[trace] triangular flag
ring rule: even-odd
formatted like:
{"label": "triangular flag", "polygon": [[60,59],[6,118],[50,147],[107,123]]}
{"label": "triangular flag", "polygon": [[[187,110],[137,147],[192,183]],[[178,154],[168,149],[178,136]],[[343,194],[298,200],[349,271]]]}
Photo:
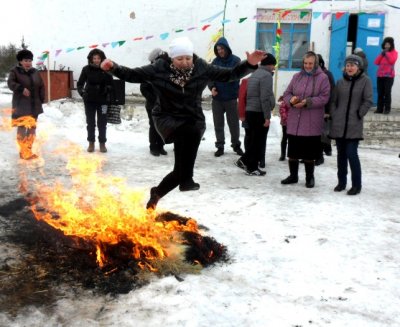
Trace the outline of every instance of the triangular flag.
{"label": "triangular flag", "polygon": [[57,51],[56,49],[55,56],[56,58],[62,51],[62,49],[58,49]]}
{"label": "triangular flag", "polygon": [[76,49],[74,48],[67,48],[66,52],[68,53]]}
{"label": "triangular flag", "polygon": [[146,36],[145,39],[146,40],[150,39],[154,37],[153,35],[149,36]]}
{"label": "triangular flag", "polygon": [[102,43],[103,48],[104,47],[107,47],[109,44],[109,42],[105,43]]}
{"label": "triangular flag", "polygon": [[137,37],[133,39],[134,41],[138,41],[143,39],[143,37]]}
{"label": "triangular flag", "polygon": [[335,15],[336,20],[340,20],[341,18],[345,13],[346,12],[337,12]]}
{"label": "triangular flag", "polygon": [[205,19],[201,20],[201,22],[210,22],[216,18],[220,15],[224,13],[223,9],[222,11],[221,11],[217,13],[212,16]]}
{"label": "triangular flag", "polygon": [[276,31],[277,35],[281,35],[282,33],[282,29],[278,28]]}
{"label": "triangular flag", "polygon": [[300,11],[300,19],[301,19],[308,15],[310,13],[306,11],[302,11],[301,13]]}
{"label": "triangular flag", "polygon": [[313,12],[313,18],[316,19],[320,17],[322,13],[323,12]]}
{"label": "triangular flag", "polygon": [[225,19],[221,21],[221,24],[225,24],[230,22],[232,20],[228,19]]}
{"label": "triangular flag", "polygon": [[122,41],[118,41],[118,45],[121,47],[126,41],[124,40],[120,40]]}
{"label": "triangular flag", "polygon": [[81,46],[76,48],[78,49],[76,50],[80,50],[84,48],[85,48],[85,46]]}
{"label": "triangular flag", "polygon": [[112,49],[113,48],[114,48],[120,43],[116,42],[111,42]]}
{"label": "triangular flag", "polygon": [[239,23],[245,22],[244,21],[248,18],[246,17],[242,18],[240,18],[239,21]]}
{"label": "triangular flag", "polygon": [[323,12],[322,17],[324,21],[326,17],[330,15],[330,12]]}
{"label": "triangular flag", "polygon": [[43,53],[42,58],[42,60],[44,60],[48,57],[48,53]]}
{"label": "triangular flag", "polygon": [[169,33],[168,32],[160,34],[160,38],[163,40],[165,40],[167,37],[168,39]]}
{"label": "triangular flag", "polygon": [[189,31],[197,29],[197,27],[191,27],[187,29]]}
{"label": "triangular flag", "polygon": [[208,24],[206,26],[205,24],[202,28],[203,32],[204,31],[212,25]]}
{"label": "triangular flag", "polygon": [[175,33],[179,33],[185,31],[182,29],[179,29],[175,30]]}
{"label": "triangular flag", "polygon": [[285,10],[287,11],[284,11],[283,15],[282,13],[282,18],[288,15],[291,11],[290,10]]}
{"label": "triangular flag", "polygon": [[98,44],[94,44],[94,45],[89,46],[89,48],[97,48],[98,46]]}

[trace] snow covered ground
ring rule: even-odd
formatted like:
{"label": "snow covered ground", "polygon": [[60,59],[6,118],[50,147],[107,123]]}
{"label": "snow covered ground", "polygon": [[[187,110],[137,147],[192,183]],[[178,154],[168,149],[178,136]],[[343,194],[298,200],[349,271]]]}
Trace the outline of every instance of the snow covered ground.
{"label": "snow covered ground", "polygon": [[[359,151],[363,170],[363,188],[361,194],[353,197],[333,192],[336,181],[335,151],[333,157],[325,157],[325,164],[316,168],[316,186],[312,189],[305,189],[303,166],[300,171],[300,183],[290,186],[281,185],[279,181],[288,175],[287,161],[279,162],[280,125],[277,117],[273,118],[267,145],[267,175],[263,177],[248,177],[232,163],[238,158],[229,147],[229,135],[224,157],[214,158],[214,135],[211,111],[205,110],[208,128],[201,144],[195,169],[195,180],[202,185],[198,192],[173,191],[160,201],[159,208],[195,218],[201,224],[209,228],[208,234],[227,246],[233,262],[204,269],[201,274],[183,276],[184,281],[178,281],[175,277],[155,278],[148,285],[115,298],[96,295],[86,290],[78,295],[66,293],[50,307],[26,307],[13,317],[6,312],[0,312],[0,326],[183,326],[187,327],[208,326],[266,326],[279,327],[310,326],[400,327],[400,207],[400,168],[399,149],[370,149],[361,147]],[[166,146],[169,155],[155,158],[149,154],[147,140],[148,122],[143,107],[135,106],[132,120],[124,120],[121,125],[108,127],[108,154],[94,154],[106,157],[105,172],[125,177],[129,186],[148,192],[150,187],[156,185],[173,166],[173,153],[171,144]],[[87,148],[83,103],[66,101],[55,101],[45,107],[45,113],[40,116],[38,127],[39,141],[43,131],[48,136],[48,144],[56,144],[68,140]],[[20,162],[15,144],[15,130],[0,132],[1,157],[0,165],[3,202],[17,195],[18,169],[25,164]],[[45,160],[44,172],[49,175],[59,170],[60,160],[44,146],[41,154]],[[0,93],[0,108],[10,107],[10,94]],[[10,256],[18,249],[7,249],[7,244],[0,244],[0,248]]]}

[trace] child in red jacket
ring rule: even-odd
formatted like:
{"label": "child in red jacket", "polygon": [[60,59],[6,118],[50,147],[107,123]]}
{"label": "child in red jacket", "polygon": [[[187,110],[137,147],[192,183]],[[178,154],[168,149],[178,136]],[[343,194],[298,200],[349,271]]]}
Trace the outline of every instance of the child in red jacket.
{"label": "child in red jacket", "polygon": [[287,123],[287,119],[289,108],[289,106],[284,102],[283,97],[282,95],[278,100],[279,106],[280,119],[280,123],[282,127],[281,151],[281,157],[280,155],[279,161],[284,161],[286,157],[287,139],[286,127]]}

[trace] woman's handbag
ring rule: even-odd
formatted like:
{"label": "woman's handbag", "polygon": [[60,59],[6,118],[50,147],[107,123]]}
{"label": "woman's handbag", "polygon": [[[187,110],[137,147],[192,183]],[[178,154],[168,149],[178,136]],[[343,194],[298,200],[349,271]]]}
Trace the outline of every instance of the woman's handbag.
{"label": "woman's handbag", "polygon": [[108,105],[107,112],[107,122],[111,124],[120,124],[121,122],[121,118],[120,114],[121,110],[121,106],[117,105]]}

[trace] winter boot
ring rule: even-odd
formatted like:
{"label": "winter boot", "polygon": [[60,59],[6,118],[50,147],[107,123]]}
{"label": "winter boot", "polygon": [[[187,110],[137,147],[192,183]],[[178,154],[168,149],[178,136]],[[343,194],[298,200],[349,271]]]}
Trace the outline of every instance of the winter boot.
{"label": "winter boot", "polygon": [[179,190],[183,192],[188,191],[192,191],[199,190],[200,188],[200,184],[193,181],[193,179],[191,179],[187,181],[180,184],[179,186]]}
{"label": "winter boot", "polygon": [[298,175],[299,161],[297,160],[290,160],[289,158],[289,165],[290,175],[285,179],[281,181],[281,184],[290,184],[297,183],[298,181]]}
{"label": "winter boot", "polygon": [[314,173],[314,169],[315,165],[313,161],[305,161],[306,182],[305,186],[308,188],[313,188],[315,184]]}
{"label": "winter boot", "polygon": [[107,147],[106,149],[105,143],[100,143],[100,152],[105,153],[107,152]]}
{"label": "winter boot", "polygon": [[163,146],[161,146],[159,150],[160,155],[167,155],[168,154],[167,151],[166,152]]}
{"label": "winter boot", "polygon": [[89,142],[89,145],[87,149],[87,152],[94,152],[95,148],[95,143],[93,142]]}
{"label": "winter boot", "polygon": [[223,155],[224,153],[224,149],[222,148],[217,148],[217,151],[214,153],[215,157],[219,157]]}
{"label": "winter boot", "polygon": [[281,154],[279,160],[280,161],[284,161],[286,157],[286,144],[281,144]]}

